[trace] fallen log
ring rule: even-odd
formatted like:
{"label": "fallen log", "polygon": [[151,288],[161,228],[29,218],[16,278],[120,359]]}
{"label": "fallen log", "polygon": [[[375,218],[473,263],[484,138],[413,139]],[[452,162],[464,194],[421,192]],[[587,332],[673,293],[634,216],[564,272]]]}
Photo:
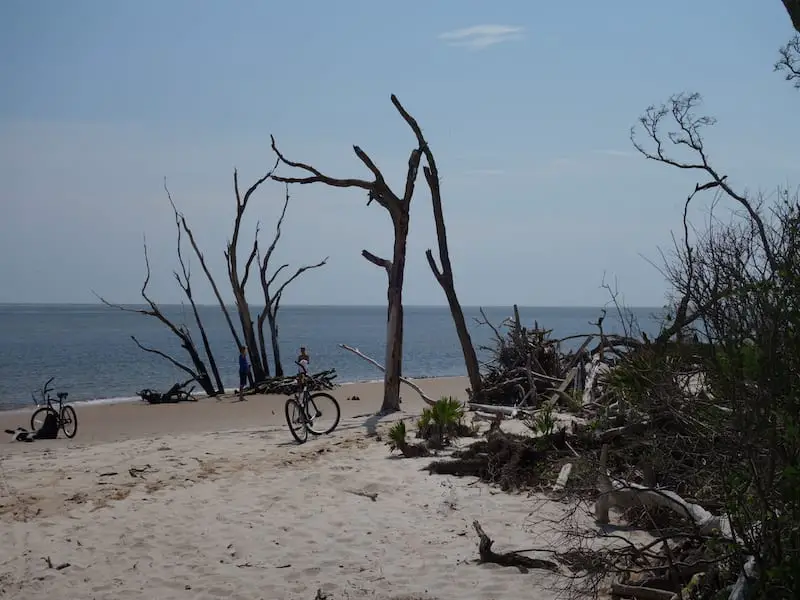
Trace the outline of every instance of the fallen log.
{"label": "fallen log", "polygon": [[673,492],[666,490],[654,489],[641,485],[620,480],[612,481],[606,469],[608,460],[608,444],[603,444],[601,451],[597,488],[600,494],[595,504],[595,517],[598,523],[607,524],[609,520],[608,511],[613,507],[629,508],[639,505],[650,507],[666,508],[691,521],[697,528],[700,535],[708,535],[717,530],[726,539],[735,540],[729,519],[725,515],[719,516],[714,515],[699,505],[688,502]]}
{"label": "fallen log", "polygon": [[491,563],[503,566],[516,567],[523,573],[527,573],[529,569],[543,569],[558,572],[558,566],[555,562],[547,560],[530,558],[514,552],[504,553],[500,554],[493,551],[492,548],[494,541],[486,534],[477,520],[474,520],[473,526],[479,537],[479,563]]}

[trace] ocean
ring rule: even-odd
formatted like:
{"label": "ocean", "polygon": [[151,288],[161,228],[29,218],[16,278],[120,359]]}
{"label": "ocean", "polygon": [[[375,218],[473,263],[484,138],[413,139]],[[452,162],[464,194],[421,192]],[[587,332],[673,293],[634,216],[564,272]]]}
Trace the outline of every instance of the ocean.
{"label": "ocean", "polygon": [[[33,406],[31,393],[53,376],[56,390],[68,392],[70,402],[91,401],[112,402],[135,398],[136,392],[143,388],[164,389],[187,376],[164,359],[138,349],[130,337],[135,336],[142,344],[167,352],[182,362],[188,362],[174,335],[153,317],[119,311],[102,305],[7,305],[0,305],[0,411]],[[342,343],[357,348],[382,363],[384,358],[385,308],[376,306],[284,306],[279,313],[280,344],[286,372],[294,372],[293,361],[301,344],[308,348],[314,372],[335,367],[339,383],[382,379],[382,373],[364,360],[338,347]],[[461,351],[448,307],[405,307],[404,340],[404,375],[411,377],[456,376],[466,375]],[[540,326],[550,328],[556,337],[593,332],[600,308],[549,308],[519,307],[523,324],[531,327],[536,319]],[[238,353],[218,306],[200,306],[200,312],[226,388],[238,386]],[[491,342],[492,331],[475,321],[480,315],[479,307],[464,307],[475,348]],[[642,331],[651,334],[657,331],[659,308],[631,308]],[[163,313],[176,322],[192,322],[191,315],[184,306],[162,306]],[[496,326],[512,314],[512,306],[483,308],[488,318]],[[622,328],[614,310],[609,310],[604,325],[606,332],[621,332]],[[479,359],[486,360],[488,352],[478,349]]]}

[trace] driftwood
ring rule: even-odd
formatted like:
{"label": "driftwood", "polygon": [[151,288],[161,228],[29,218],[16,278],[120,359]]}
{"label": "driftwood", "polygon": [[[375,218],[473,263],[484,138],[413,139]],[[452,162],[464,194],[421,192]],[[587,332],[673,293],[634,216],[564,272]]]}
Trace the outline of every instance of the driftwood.
{"label": "driftwood", "polygon": [[[283,377],[272,377],[256,384],[253,388],[246,390],[245,394],[260,394],[293,395],[298,389],[298,376],[285,376]],[[306,383],[310,391],[328,390],[333,389],[336,385],[333,380],[337,377],[335,369],[330,369],[309,376]]]}
{"label": "driftwood", "polygon": [[597,485],[600,494],[595,505],[595,518],[600,523],[609,523],[609,508],[615,507],[628,508],[639,505],[650,507],[666,508],[687,519],[694,524],[701,535],[708,535],[716,531],[726,539],[734,540],[733,532],[729,521],[726,516],[715,516],[701,506],[687,501],[671,491],[650,488],[642,485],[618,480],[612,481],[607,471],[609,445],[604,443],[601,453]]}
{"label": "driftwood", "polygon": [[491,563],[503,566],[514,567],[518,568],[522,573],[527,573],[529,569],[543,569],[556,572],[558,571],[558,565],[554,562],[547,560],[530,558],[515,552],[511,552],[499,554],[493,551],[492,548],[494,541],[486,534],[477,520],[472,524],[479,537],[479,561],[482,563]]}
{"label": "driftwood", "polygon": [[[343,349],[353,353],[385,373],[385,368],[374,359],[364,354],[356,348],[343,344],[338,345]],[[400,381],[406,384],[417,392],[426,404],[432,406],[437,402],[426,394],[424,392],[420,387],[405,377],[401,376]]]}

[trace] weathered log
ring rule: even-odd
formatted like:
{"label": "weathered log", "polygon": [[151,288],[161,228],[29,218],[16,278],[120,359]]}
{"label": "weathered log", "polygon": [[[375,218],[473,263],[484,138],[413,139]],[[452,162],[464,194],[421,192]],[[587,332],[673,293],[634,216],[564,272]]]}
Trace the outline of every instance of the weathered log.
{"label": "weathered log", "polygon": [[567,463],[562,466],[556,481],[552,489],[553,492],[559,492],[564,490],[567,484],[569,476],[573,467],[572,463]]}
{"label": "weathered log", "polygon": [[616,581],[611,584],[611,596],[633,598],[636,600],[673,600],[676,596],[673,592],[659,589],[633,585],[622,584]]}
{"label": "weathered log", "polygon": [[601,452],[597,488],[600,494],[595,504],[595,517],[598,523],[609,523],[609,509],[613,507],[629,508],[637,505],[666,508],[687,519],[695,525],[701,535],[708,535],[717,530],[726,539],[733,540],[734,536],[729,519],[725,516],[716,516],[699,505],[688,502],[673,492],[650,488],[638,484],[617,480],[613,483],[607,471],[609,445],[604,443]]}
{"label": "weathered log", "polygon": [[515,552],[511,552],[499,554],[493,551],[492,548],[494,541],[486,534],[477,520],[475,520],[472,525],[479,537],[479,559],[481,563],[491,563],[503,566],[516,567],[523,573],[527,573],[529,569],[543,569],[555,572],[558,572],[558,566],[555,562],[547,560],[530,558]]}

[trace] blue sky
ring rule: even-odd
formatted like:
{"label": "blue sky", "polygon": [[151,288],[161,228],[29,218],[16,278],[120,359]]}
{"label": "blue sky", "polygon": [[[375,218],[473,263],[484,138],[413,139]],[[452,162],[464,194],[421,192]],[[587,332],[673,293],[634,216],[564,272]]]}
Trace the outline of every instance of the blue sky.
{"label": "blue sky", "polygon": [[[238,166],[242,182],[250,182],[271,167],[270,133],[288,157],[312,163],[335,177],[368,176],[352,153],[353,143],[365,148],[399,189],[413,138],[388,99],[394,92],[423,127],[439,163],[457,287],[464,304],[597,305],[608,299],[601,280],[615,278],[627,304],[654,306],[664,302],[663,278],[642,256],[655,260],[680,224],[682,202],[696,178],[635,156],[627,132],[645,108],[683,90],[703,93],[706,111],[720,120],[707,139],[713,160],[738,184],[765,193],[800,180],[799,95],[772,70],[779,49],[794,33],[780,1],[678,0],[668,4],[626,0],[609,3],[439,0],[427,3],[222,0],[118,1],[4,0],[0,12],[0,302],[93,302],[92,289],[115,301],[136,302],[143,272],[142,234],[147,234],[153,271],[152,295],[164,303],[181,300],[170,271],[175,267],[174,224],[161,184],[166,175],[176,203],[189,219],[221,284],[225,277],[222,252],[233,223],[232,169]],[[389,256],[392,238],[387,214],[357,191],[307,186],[293,190],[277,261],[301,265],[330,255],[330,265],[293,284],[283,302],[309,304],[381,304],[385,298],[385,274],[359,256],[362,248]],[[436,244],[429,197],[422,183],[413,202],[406,289],[408,304],[441,304],[445,301],[424,260],[424,250]],[[257,219],[263,223],[262,243],[268,244],[283,190],[273,182],[253,200],[242,239],[249,245]],[[194,286],[201,301],[213,298],[197,267]]]}

